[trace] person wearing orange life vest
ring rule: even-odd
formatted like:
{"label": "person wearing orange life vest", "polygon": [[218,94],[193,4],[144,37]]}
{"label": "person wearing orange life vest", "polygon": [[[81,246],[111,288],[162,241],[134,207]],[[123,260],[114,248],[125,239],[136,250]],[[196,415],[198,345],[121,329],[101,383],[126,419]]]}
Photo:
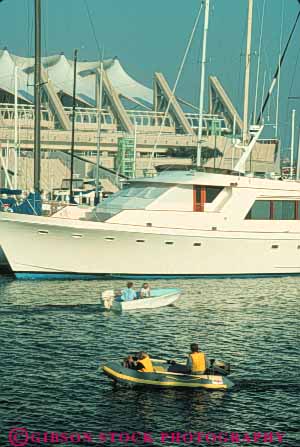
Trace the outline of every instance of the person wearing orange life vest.
{"label": "person wearing orange life vest", "polygon": [[188,358],[186,366],[190,374],[204,374],[206,369],[207,369],[207,364],[206,357],[204,353],[204,352],[199,351],[199,347],[198,344],[194,343],[190,345],[191,351]]}
{"label": "person wearing orange life vest", "polygon": [[136,367],[135,369],[141,372],[153,372],[154,370],[151,359],[150,358],[147,353],[143,352],[138,353],[138,357]]}

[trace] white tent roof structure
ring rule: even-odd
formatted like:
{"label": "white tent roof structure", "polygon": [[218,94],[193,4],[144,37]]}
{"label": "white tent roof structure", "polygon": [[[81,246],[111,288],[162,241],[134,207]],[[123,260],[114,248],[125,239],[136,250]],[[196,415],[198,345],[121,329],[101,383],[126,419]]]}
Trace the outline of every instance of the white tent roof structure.
{"label": "white tent roof structure", "polygon": [[[34,93],[33,89],[34,73],[34,58],[29,58],[21,57],[11,54],[6,50],[0,50],[0,89],[14,95],[15,75],[15,67],[17,67],[18,93],[19,98],[24,100],[30,103],[34,103]],[[103,65],[109,80],[117,93],[127,99],[135,101],[144,102],[151,106],[153,100],[153,93],[151,89],[141,84],[132,78],[124,69],[117,58],[114,58],[103,61]],[[63,93],[69,96],[73,95],[73,61],[67,59],[64,54],[60,54],[42,58],[42,63],[43,67],[54,86],[56,93]],[[77,79],[76,81],[77,99],[91,106],[95,106],[95,70],[100,67],[100,61],[92,61],[90,62],[78,62],[77,67]]]}
{"label": "white tent roof structure", "polygon": [[[15,75],[15,67],[18,67],[15,62],[15,61],[8,52],[5,50],[0,52],[0,90],[3,90],[13,95],[14,95]],[[33,87],[29,87],[28,77],[23,70],[18,69],[18,94],[19,98],[29,102],[33,102]]]}

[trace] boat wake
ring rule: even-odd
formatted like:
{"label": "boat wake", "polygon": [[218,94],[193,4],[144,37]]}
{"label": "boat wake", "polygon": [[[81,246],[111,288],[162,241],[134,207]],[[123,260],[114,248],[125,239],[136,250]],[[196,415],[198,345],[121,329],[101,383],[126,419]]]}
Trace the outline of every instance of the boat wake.
{"label": "boat wake", "polygon": [[69,311],[83,313],[92,313],[99,312],[99,304],[51,304],[39,305],[23,304],[21,305],[10,305],[5,308],[1,308],[0,314],[20,314],[18,313],[35,314],[44,313],[48,311],[55,312],[62,312]]}
{"label": "boat wake", "polygon": [[243,391],[264,392],[274,390],[274,389],[279,390],[288,390],[297,393],[300,391],[300,383],[285,380],[284,374],[281,381],[275,380],[259,380],[255,379],[247,380],[248,379],[237,381],[235,382],[235,386],[233,390],[234,392],[239,391]]}

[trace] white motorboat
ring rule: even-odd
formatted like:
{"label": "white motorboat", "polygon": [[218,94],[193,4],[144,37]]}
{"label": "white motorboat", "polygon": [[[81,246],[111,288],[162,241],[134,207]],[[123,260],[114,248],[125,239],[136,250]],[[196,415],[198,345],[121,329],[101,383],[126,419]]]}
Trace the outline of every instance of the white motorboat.
{"label": "white motorboat", "polygon": [[110,310],[119,312],[124,311],[147,309],[152,309],[167,306],[174,304],[176,300],[180,297],[181,293],[181,289],[177,288],[158,288],[151,290],[151,296],[146,298],[140,298],[130,301],[121,301],[119,297],[115,297],[115,293],[114,290],[107,290],[103,292],[100,299],[101,307],[104,310]]}

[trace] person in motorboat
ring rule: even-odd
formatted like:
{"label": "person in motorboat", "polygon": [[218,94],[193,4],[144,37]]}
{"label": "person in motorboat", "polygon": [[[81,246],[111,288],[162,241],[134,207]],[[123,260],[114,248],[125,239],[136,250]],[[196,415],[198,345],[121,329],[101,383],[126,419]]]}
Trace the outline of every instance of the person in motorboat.
{"label": "person in motorboat", "polygon": [[143,283],[142,287],[140,291],[140,298],[146,298],[150,297],[151,293],[151,292],[150,288],[149,283]]}
{"label": "person in motorboat", "polygon": [[122,292],[122,294],[120,297],[116,298],[116,301],[131,301],[135,299],[137,299],[137,294],[134,289],[133,286],[133,282],[129,282],[128,281],[127,286]]}
{"label": "person in motorboat", "polygon": [[204,352],[199,351],[199,347],[197,343],[192,343],[190,346],[191,352],[188,357],[186,365],[187,371],[191,374],[204,374],[208,366],[207,360]]}

